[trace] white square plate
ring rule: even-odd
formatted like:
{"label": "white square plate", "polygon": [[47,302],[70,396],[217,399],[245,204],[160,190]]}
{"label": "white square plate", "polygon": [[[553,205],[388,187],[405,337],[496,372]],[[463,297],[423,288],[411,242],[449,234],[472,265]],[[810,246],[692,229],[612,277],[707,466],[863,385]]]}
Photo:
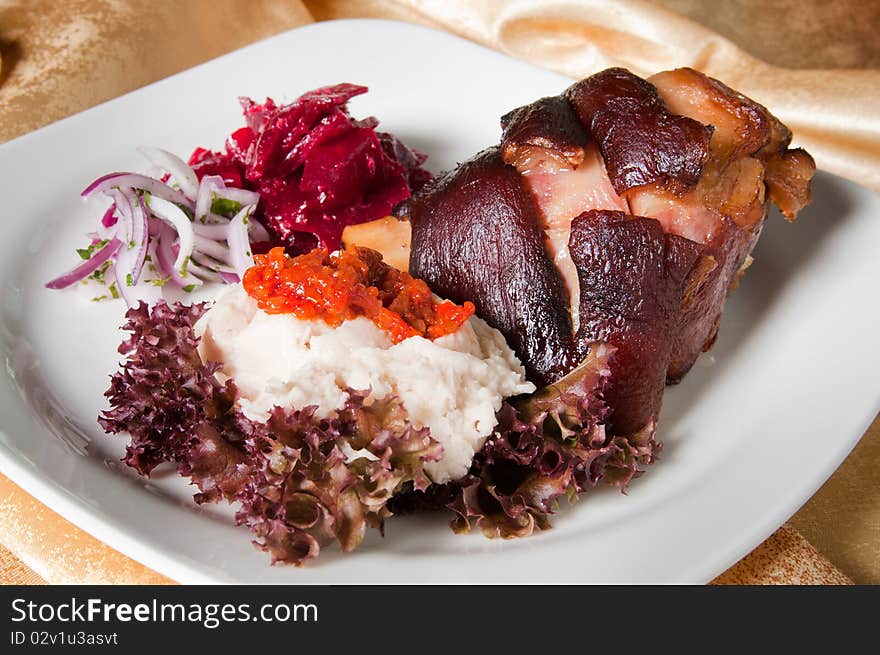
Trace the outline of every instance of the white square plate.
{"label": "white square plate", "polygon": [[880,277],[880,196],[825,173],[815,177],[814,202],[792,226],[771,215],[755,255],[756,262],[729,303],[716,347],[701,359],[682,384],[667,391],[659,434],[665,445],[661,460],[623,496],[612,489],[599,489],[557,515],[554,529],[522,540],[504,541],[453,535],[440,515],[390,519],[384,540],[375,533],[352,555],[329,548],[304,568],[269,566],[268,557],[251,546],[247,529],[234,526],[228,508],[194,506],[191,488],[172,472],[143,481],[119,462],[126,440],[105,435],[96,424],[108,378],[118,365],[122,303],[91,303],[82,294],[47,291],[42,284],[64,268],[94,220],[95,207],[80,202],[78,192],[93,179],[108,171],[145,168],[134,147],[151,144],[187,156],[196,145],[220,147],[226,134],[242,123],[236,95],[289,100],[314,87],[345,81],[369,85],[370,93],[351,102],[354,116],[374,115],[407,143],[430,154],[429,168],[444,170],[499,139],[499,117],[508,110],[565,88],[571,81],[443,33],[387,21],[338,21],[307,26],[255,44],[0,146],[0,172],[4,201],[0,247],[0,350],[6,366],[0,376],[0,470],[53,509],[118,550],[181,582],[389,583],[456,582],[706,582],[763,540],[798,508],[838,466],[878,411],[880,351],[877,281]]}

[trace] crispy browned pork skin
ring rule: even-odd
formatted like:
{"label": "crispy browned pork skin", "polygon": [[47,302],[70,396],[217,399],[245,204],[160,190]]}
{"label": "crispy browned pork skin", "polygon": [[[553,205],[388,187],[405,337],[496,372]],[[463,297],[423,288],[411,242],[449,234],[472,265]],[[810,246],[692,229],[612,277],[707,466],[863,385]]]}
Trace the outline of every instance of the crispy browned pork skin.
{"label": "crispy browned pork skin", "polygon": [[764,107],[699,72],[685,68],[657,74],[646,80],[622,69],[609,69],[576,83],[559,96],[542,99],[504,115],[501,146],[489,148],[431,184],[409,202],[412,230],[411,273],[426,280],[441,296],[474,302],[480,315],[503,333],[524,363],[530,378],[539,385],[549,385],[584,360],[586,344],[603,339],[616,347],[607,399],[612,409],[611,430],[624,434],[636,431],[659,413],[664,383],[678,381],[715,339],[726,296],[748,264],[771,199],[790,221],[809,201],[814,162],[804,150],[789,148],[791,133]]}

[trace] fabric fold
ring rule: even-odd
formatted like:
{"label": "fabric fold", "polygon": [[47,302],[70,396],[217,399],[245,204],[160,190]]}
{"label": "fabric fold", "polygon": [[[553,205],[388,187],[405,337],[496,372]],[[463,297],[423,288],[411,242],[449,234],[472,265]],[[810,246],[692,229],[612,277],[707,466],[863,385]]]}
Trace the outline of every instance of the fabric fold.
{"label": "fabric fold", "polygon": [[[324,1],[307,3],[317,19],[350,16],[375,16],[387,12],[391,17],[443,29],[509,55],[575,78],[582,78],[610,66],[624,66],[643,76],[688,65],[719,79],[766,106],[793,131],[795,144],[807,148],[817,161],[817,167],[880,190],[880,70],[835,69],[790,69],[773,66],[751,55],[726,38],[672,10],[646,0],[561,0],[545,2],[530,0],[471,2],[467,0],[404,0],[361,2]],[[761,17],[749,16],[745,8],[743,20]]]}

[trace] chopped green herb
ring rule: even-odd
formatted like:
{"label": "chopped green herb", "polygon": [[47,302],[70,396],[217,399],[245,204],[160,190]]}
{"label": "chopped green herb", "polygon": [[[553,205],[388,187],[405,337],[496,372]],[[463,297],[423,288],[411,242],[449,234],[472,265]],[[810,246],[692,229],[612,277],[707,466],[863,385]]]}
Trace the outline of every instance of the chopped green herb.
{"label": "chopped green herb", "polygon": [[135,246],[135,241],[133,240],[132,239],[129,243],[129,249],[134,248]]}
{"label": "chopped green herb", "polygon": [[188,293],[192,292],[196,287],[196,285],[195,284],[191,284],[186,286],[182,287],[183,291],[187,292]]}
{"label": "chopped green herb", "polygon": [[214,193],[211,208],[212,213],[230,216],[239,212],[242,206],[239,202],[232,200],[218,197]]}
{"label": "chopped green herb", "polygon": [[91,257],[96,251],[101,249],[109,243],[109,239],[105,239],[95,243],[91,243],[87,248],[79,249],[75,250],[82,259],[87,260],[91,258]]}
{"label": "chopped green herb", "polygon": [[104,277],[111,263],[112,262],[108,261],[103,264],[88,277],[95,280],[103,284],[104,282]]}
{"label": "chopped green herb", "polygon": [[131,273],[130,273],[126,275],[126,286],[130,286],[129,287],[134,285],[133,281],[133,277]]}
{"label": "chopped green herb", "polygon": [[180,270],[181,276],[186,277],[187,275],[187,271],[190,259],[188,255],[184,260]]}
{"label": "chopped green herb", "polygon": [[98,302],[104,300],[105,300],[109,297],[105,294],[106,295],[97,296],[92,298],[91,301],[94,302]]}
{"label": "chopped green herb", "polygon": [[111,283],[109,287],[109,291],[112,297],[112,298],[117,299],[119,298],[119,294],[116,288],[116,287],[115,283]]}
{"label": "chopped green herb", "polygon": [[149,283],[159,287],[163,287],[171,278],[170,277],[165,277],[153,278],[148,281]]}

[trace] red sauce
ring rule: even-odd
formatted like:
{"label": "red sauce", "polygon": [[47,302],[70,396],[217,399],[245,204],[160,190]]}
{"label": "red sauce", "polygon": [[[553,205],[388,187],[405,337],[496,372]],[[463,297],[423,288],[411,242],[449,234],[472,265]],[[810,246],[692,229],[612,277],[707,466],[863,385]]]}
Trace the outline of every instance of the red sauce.
{"label": "red sauce", "polygon": [[292,313],[298,318],[308,320],[320,319],[335,327],[347,320],[362,316],[368,318],[389,335],[393,343],[398,343],[410,337],[417,336],[433,339],[456,332],[474,312],[474,306],[469,301],[460,306],[447,300],[437,302],[425,282],[384,264],[378,252],[364,248],[352,247],[330,254],[320,247],[297,257],[288,257],[282,248],[276,247],[264,255],[255,255],[255,265],[246,271],[242,283],[247,293],[257,300],[259,308],[270,314]]}

